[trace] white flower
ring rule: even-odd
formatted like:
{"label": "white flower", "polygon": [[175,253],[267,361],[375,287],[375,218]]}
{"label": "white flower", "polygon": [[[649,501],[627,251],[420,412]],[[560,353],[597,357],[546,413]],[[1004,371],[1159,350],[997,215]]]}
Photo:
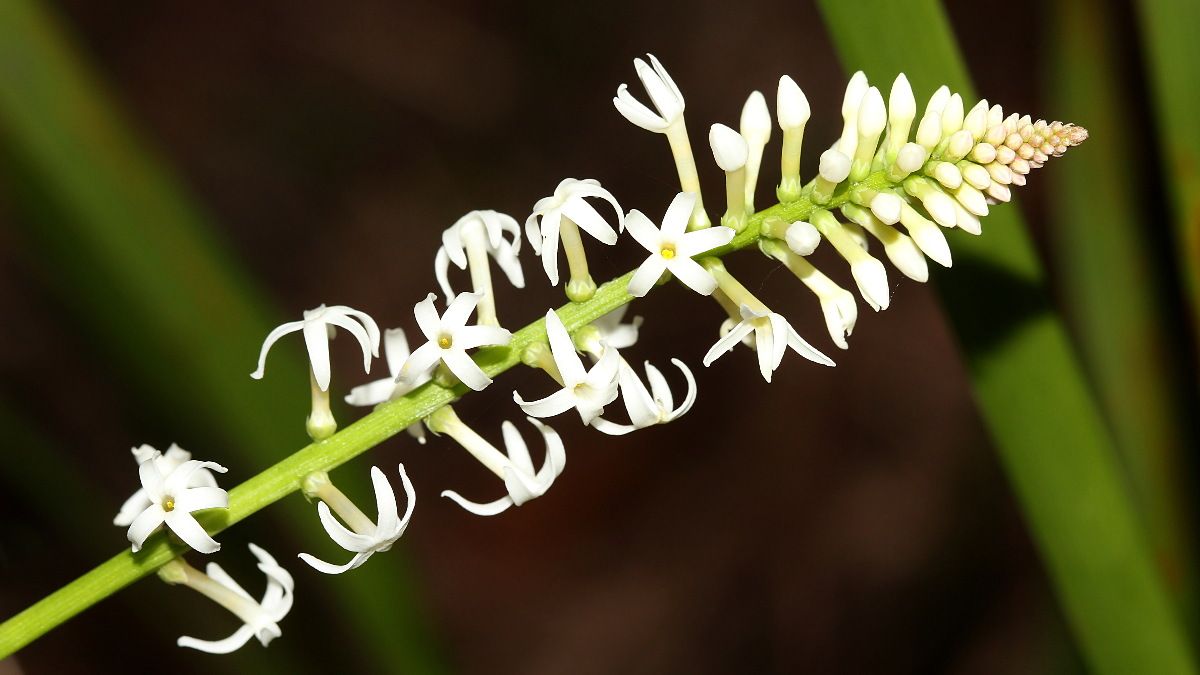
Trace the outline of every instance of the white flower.
{"label": "white flower", "polygon": [[647,54],[654,68],[652,68],[639,58],[634,61],[637,73],[651,99],[657,114],[635,99],[629,92],[627,84],[621,84],[613,101],[616,108],[628,121],[651,132],[662,133],[682,117],[685,106],[684,100],[680,91],[662,65],[652,54]]}
{"label": "white flower", "polygon": [[579,344],[581,350],[596,358],[600,357],[606,348],[623,349],[633,346],[637,342],[639,330],[643,322],[642,316],[635,316],[630,323],[621,323],[630,306],[626,304],[611,311],[593,322],[590,326],[595,330],[586,334]]}
{"label": "white flower", "polygon": [[[143,445],[132,449],[133,457],[138,464],[148,461],[154,461],[159,472],[164,475],[169,473],[181,464],[191,459],[191,454],[173,443],[165,453],[160,453],[150,445]],[[118,514],[113,520],[113,524],[120,527],[128,527],[138,515],[153,504],[145,489],[139,489],[123,504]],[[185,487],[217,487],[216,477],[207,469],[201,468],[193,471]]]}
{"label": "white flower", "polygon": [[[410,352],[405,333],[402,328],[386,329],[383,338],[383,349],[390,376],[353,388],[345,398],[346,403],[359,407],[373,406],[388,400],[402,396],[432,380],[432,370],[419,375],[411,383],[397,383],[396,379]],[[407,432],[421,443],[425,443],[424,427],[418,422],[408,427]]]}
{"label": "white flower", "polygon": [[269,333],[261,349],[257,368],[250,376],[260,380],[264,374],[266,356],[273,344],[284,335],[296,331],[303,331],[313,376],[321,391],[328,391],[331,371],[328,351],[329,339],[333,336],[335,325],[350,332],[358,341],[363,351],[365,372],[370,373],[371,358],[379,356],[380,332],[374,320],[363,312],[341,305],[329,307],[323,305],[303,313],[303,320],[282,324]]}
{"label": "white flower", "polygon": [[[559,284],[558,251],[563,216],[605,245],[614,245],[617,240],[617,231],[587,202],[587,198],[605,199],[615,209],[617,220],[617,229],[623,231],[624,225],[621,207],[610,192],[601,187],[600,183],[594,179],[579,180],[567,178],[557,186],[552,196],[540,199],[534,205],[532,214],[526,219],[525,228],[526,234],[536,254],[541,256],[544,269],[552,285]],[[568,264],[572,259],[572,251],[568,251]],[[564,240],[564,246],[570,245]]]}
{"label": "white flower", "polygon": [[506,420],[501,427],[508,458],[502,469],[504,482],[509,495],[489,503],[481,504],[467,500],[455,491],[447,490],[442,492],[442,496],[449,498],[471,513],[483,516],[497,515],[514,505],[519,506],[545,493],[565,468],[565,451],[560,437],[553,429],[532,418],[527,418],[541,433],[546,446],[545,460],[541,468],[535,471],[526,443],[513,424]]}
{"label": "white flower", "polygon": [[603,412],[603,408],[614,400],[618,393],[617,371],[620,357],[617,349],[604,349],[603,354],[590,370],[585,369],[566,328],[552,309],[546,314],[546,330],[555,364],[562,378],[563,388],[547,397],[526,403],[514,390],[514,399],[528,415],[540,418],[550,417],[574,408],[578,411],[584,424],[588,424]]}
{"label": "white flower", "polygon": [[788,346],[805,358],[823,365],[834,366],[834,362],[803,340],[782,315],[767,311],[756,311],[743,303],[741,310],[742,321],[716,343],[704,357],[703,362],[706,367],[733,348],[733,347],[753,330],[761,373],[765,381],[770,382],[772,373],[780,364]]}
{"label": "white flower", "polygon": [[645,296],[665,271],[669,271],[692,290],[708,296],[717,286],[709,272],[691,258],[730,242],[736,234],[733,229],[720,226],[684,232],[697,197],[693,193],[681,192],[673,199],[664,216],[661,231],[641,211],[633,210],[626,216],[626,227],[632,235],[651,255],[639,266],[628,286],[629,293],[638,297]]}
{"label": "white flower", "polygon": [[619,387],[631,424],[627,425],[617,424],[598,416],[592,423],[593,427],[609,435],[623,435],[648,426],[667,423],[687,413],[695,402],[697,390],[696,382],[693,375],[683,362],[672,358],[672,363],[682,372],[687,382],[688,390],[683,402],[676,409],[670,387],[661,372],[648,362],[644,363],[650,386],[648,390],[632,367],[622,359],[620,364],[619,377]]}
{"label": "white flower", "polygon": [[[267,576],[267,587],[261,600],[257,602],[216,563],[210,563],[206,566],[207,584],[214,583],[235,596],[230,604],[221,603],[246,623],[226,639],[217,641],[206,641],[186,636],[177,639],[177,645],[215,654],[230,653],[245,645],[253,636],[264,646],[282,634],[277,623],[287,615],[293,604],[294,581],[290,573],[283,569],[269,553],[251,542],[248,547],[259,561],[257,567]],[[200,584],[184,582],[195,589]]]}
{"label": "white flower", "polygon": [[405,533],[415,505],[415,491],[401,463],[399,471],[407,499],[406,513],[400,518],[394,492],[383,472],[377,467],[371,467],[371,477],[376,496],[378,517],[370,531],[360,532],[349,529],[334,518],[326,501],[320,501],[317,508],[320,519],[327,533],[338,545],[355,554],[349,563],[338,566],[320,560],[306,553],[299,554],[300,558],[315,569],[326,574],[340,574],[360,566],[376,552],[386,552]]}
{"label": "white flower", "polygon": [[146,497],[145,508],[133,518],[126,534],[135,553],[140,550],[148,536],[164,524],[192,548],[201,553],[212,553],[220,549],[220,544],[211,538],[191,514],[197,511],[216,508],[228,508],[228,496],[226,491],[213,485],[196,485],[193,476],[197,471],[209,469],[224,474],[228,469],[214,462],[186,460],[164,472],[158,465],[159,453],[155,452],[138,466],[142,491]]}
{"label": "white flower", "polygon": [[[455,296],[448,279],[448,269],[451,262],[462,271],[477,263],[486,268],[486,256],[490,254],[515,288],[524,288],[523,272],[518,255],[521,246],[520,229],[516,220],[509,216],[492,210],[470,211],[442,233],[443,245],[438,250],[435,260],[435,273],[447,303]],[[488,289],[474,288],[475,292],[490,292],[490,273],[486,274]],[[511,235],[511,240],[504,237],[506,232]],[[473,277],[483,271],[473,271]]]}
{"label": "white flower", "polygon": [[480,391],[490,384],[491,380],[467,354],[465,350],[484,346],[507,345],[511,338],[511,332],[496,326],[465,325],[482,295],[477,293],[460,293],[449,305],[446,311],[439,317],[434,305],[435,295],[431,293],[422,301],[415,305],[414,312],[419,327],[428,341],[409,355],[397,376],[397,382],[411,384],[428,371],[439,361],[443,362],[456,377],[473,390]]}

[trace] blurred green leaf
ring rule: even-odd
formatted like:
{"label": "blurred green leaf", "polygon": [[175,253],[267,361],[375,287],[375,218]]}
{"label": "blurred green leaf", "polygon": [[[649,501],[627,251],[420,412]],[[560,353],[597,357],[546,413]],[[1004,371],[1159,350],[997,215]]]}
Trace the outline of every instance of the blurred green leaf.
{"label": "blurred green leaf", "polygon": [[[29,243],[47,264],[55,289],[89,332],[103,339],[103,355],[142,395],[149,408],[192,438],[218,439],[229,448],[225,453],[200,451],[206,458],[220,458],[242,475],[269,465],[302,442],[307,399],[306,375],[298,361],[281,353],[272,357],[271,376],[258,383],[248,377],[262,340],[277,318],[262,295],[213,234],[206,219],[169,174],[133,136],[101,86],[63,34],[58,22],[33,0],[0,2],[0,127],[16,175],[26,182],[13,192],[28,218],[21,220]],[[411,583],[393,571],[367,566],[337,581],[343,606],[339,621],[360,638],[369,660],[423,672],[437,671],[424,621],[410,603]],[[298,532],[315,532],[315,517],[305,508],[311,526]],[[114,456],[126,461],[125,448],[114,449]]]}
{"label": "blurred green leaf", "polygon": [[[1194,672],[1191,651],[1153,563],[1147,539],[1119,470],[1115,451],[1068,342],[1064,328],[1048,302],[1039,265],[1015,205],[996,207],[984,223],[985,235],[978,238],[952,231],[955,266],[950,278],[938,274],[938,288],[961,341],[979,404],[1084,655],[1096,671],[1109,674]],[[907,73],[915,91],[927,95],[944,83],[969,96],[971,84],[944,12],[936,0],[867,0],[851,3],[823,0],[820,5],[844,64],[850,69],[864,69],[875,82],[887,85],[899,70]],[[1087,161],[1088,145],[1073,151],[1075,161]],[[1014,63],[1014,77],[1022,77],[1029,64]],[[1058,163],[1074,161],[1068,156],[1042,171],[1053,171]]]}
{"label": "blurred green leaf", "polygon": [[[1200,3],[1193,0],[1139,0],[1135,4],[1139,9],[1150,80],[1155,98],[1159,142],[1165,163],[1164,172],[1173,212],[1176,235],[1176,248],[1190,301],[1194,336],[1200,336],[1200,122],[1200,41],[1195,34],[1200,23]],[[1140,140],[1143,134],[1128,128],[1125,132]]]}
{"label": "blurred green leaf", "polygon": [[1145,517],[1160,569],[1173,591],[1184,597],[1186,611],[1194,612],[1195,575],[1190,503],[1183,482],[1187,478],[1180,461],[1190,443],[1180,404],[1179,345],[1171,339],[1164,289],[1171,282],[1154,259],[1152,227],[1139,203],[1147,198],[1137,175],[1130,175],[1127,158],[1137,156],[1140,140],[1127,132],[1136,126],[1128,104],[1132,94],[1121,75],[1120,52],[1106,47],[1119,41],[1123,30],[1111,6],[1082,0],[1059,0],[1055,14],[1074,17],[1072,31],[1056,31],[1051,46],[1052,69],[1046,93],[1053,116],[1085,125],[1095,141],[1085,145],[1086,160],[1055,162],[1047,172],[1054,226],[1050,229],[1063,282],[1067,317],[1117,445],[1124,458],[1138,502]]}

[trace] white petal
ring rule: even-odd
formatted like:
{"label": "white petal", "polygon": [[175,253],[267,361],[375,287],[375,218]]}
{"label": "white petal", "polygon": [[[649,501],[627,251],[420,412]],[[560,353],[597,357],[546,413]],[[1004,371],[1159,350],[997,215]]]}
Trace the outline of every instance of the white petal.
{"label": "white petal", "polygon": [[615,107],[626,119],[637,126],[652,132],[663,133],[669,126],[667,121],[653,112],[646,106],[634,98],[629,92],[626,84],[621,84],[613,101]]}
{"label": "white petal", "polygon": [[200,553],[209,554],[219,551],[221,547],[190,514],[177,509],[165,514],[165,524],[182,540],[189,546]]}
{"label": "white petal", "polygon": [[697,194],[689,192],[680,192],[673,199],[664,216],[660,230],[662,241],[676,243],[685,232],[697,199]]}
{"label": "white petal", "polygon": [[317,505],[319,518],[327,533],[340,547],[352,552],[361,552],[371,549],[376,540],[372,537],[354,532],[335,519],[328,505],[319,501]]}
{"label": "white petal", "polygon": [[743,321],[734,326],[727,334],[720,338],[706,354],[702,360],[703,366],[708,367],[719,358],[730,351],[747,335],[751,332],[752,328],[748,322]]}
{"label": "white petal", "polygon": [[454,346],[463,349],[471,349],[484,346],[501,346],[509,344],[512,335],[508,330],[492,326],[480,325],[464,327],[455,332],[453,336]]}
{"label": "white petal", "polygon": [[659,254],[661,248],[662,238],[661,233],[651,220],[642,213],[636,209],[630,211],[626,216],[624,221],[628,231],[642,247],[654,254]]}
{"label": "white petal", "polygon": [[555,416],[575,407],[575,399],[572,391],[565,389],[560,389],[549,396],[533,401],[526,402],[514,391],[514,399],[526,414],[540,418]]}
{"label": "white petal", "polygon": [[399,524],[398,508],[393,489],[383,472],[378,467],[372,466],[370,473],[373,487],[375,492],[377,509],[377,536],[390,538]]}
{"label": "white petal", "polygon": [[627,292],[636,297],[644,297],[654,286],[662,276],[663,272],[667,269],[667,262],[658,252],[654,252],[640,265],[627,285]]}
{"label": "white petal", "polygon": [[442,350],[441,359],[450,370],[463,384],[476,391],[481,391],[493,382],[463,349],[456,348]]}
{"label": "white petal", "polygon": [[440,321],[442,330],[448,332],[455,333],[466,324],[482,297],[483,293],[465,292],[455,297],[441,317]]}
{"label": "white petal", "polygon": [[493,516],[503,512],[513,505],[513,501],[511,497],[506,496],[493,502],[485,504],[481,504],[470,501],[464,498],[456,492],[448,490],[441,492],[441,496],[449,498],[466,510],[476,515],[485,516]]}
{"label": "white petal", "polygon": [[384,354],[389,367],[389,371],[393,378],[397,375],[400,369],[410,352],[408,341],[404,330],[400,328],[393,328],[385,331],[383,339]]}
{"label": "white petal", "polygon": [[789,328],[787,339],[787,343],[792,349],[805,358],[816,363],[832,367],[836,364],[828,357],[813,347],[808,343],[793,329]]}
{"label": "white petal", "polygon": [[688,391],[684,400],[679,407],[673,410],[669,410],[666,421],[670,421],[687,413],[692,407],[697,397],[698,390],[696,381],[690,369],[681,361],[673,358],[671,361],[683,374],[687,383]]}
{"label": "white petal", "polygon": [[710,295],[717,287],[717,283],[711,274],[698,263],[688,257],[677,257],[667,262],[666,266],[682,283],[701,295]]}
{"label": "white petal", "polygon": [[182,635],[177,641],[177,645],[213,654],[228,654],[244,646],[254,635],[254,629],[247,625],[243,625],[228,638],[217,641],[206,641]]}
{"label": "white petal", "polygon": [[449,281],[448,274],[449,264],[450,260],[444,248],[439,248],[435,257],[435,275],[444,296],[445,302],[449,303],[454,296],[454,291]]}
{"label": "white petal", "polygon": [[[658,420],[660,410],[654,398],[629,364],[621,360],[619,367],[619,388],[626,410],[633,425],[638,428],[642,428],[655,424]],[[647,365],[648,371],[651,366]]]}
{"label": "white petal", "polygon": [[186,490],[175,498],[175,509],[187,512],[194,512],[209,509],[228,507],[228,494],[225,490],[215,487],[195,487]]}
{"label": "white petal", "polygon": [[311,368],[316,382],[321,391],[327,391],[330,383],[331,371],[328,349],[328,333],[327,324],[323,321],[316,321],[305,324],[303,331]]}
{"label": "white petal", "polygon": [[584,380],[586,374],[581,360],[575,350],[574,345],[568,332],[561,320],[553,310],[547,310],[545,325],[548,339],[553,357],[566,386],[570,387]]}
{"label": "white petal", "polygon": [[284,335],[300,330],[304,327],[305,321],[296,321],[283,324],[277,327],[270,332],[266,338],[260,350],[260,354],[257,367],[255,371],[251,373],[251,377],[255,379],[261,379],[265,371],[265,362],[267,354],[274,343]]}
{"label": "white petal", "polygon": [[711,227],[683,234],[676,244],[677,258],[682,257],[690,258],[727,244],[733,239],[736,233],[732,228],[720,226]]}
{"label": "white petal", "polygon": [[608,435],[617,436],[625,435],[634,431],[639,430],[637,426],[631,424],[629,425],[614,423],[601,417],[594,417],[590,424],[594,428]]}
{"label": "white petal", "polygon": [[526,443],[514,425],[508,421],[504,421],[502,425],[502,435],[507,454],[513,465],[520,471],[532,476],[535,471]]}
{"label": "white petal", "polygon": [[139,489],[124,502],[117,515],[113,520],[113,525],[121,527],[127,527],[133,522],[135,518],[149,507],[151,503],[144,490]]}
{"label": "white petal", "polygon": [[364,372],[369,373],[373,355],[377,355],[378,349],[378,341],[373,342],[366,329],[357,322],[347,316],[331,315],[328,318],[329,323],[341,327],[349,332],[356,338],[363,352]]}
{"label": "white petal", "polygon": [[353,558],[348,563],[339,566],[320,560],[309,554],[305,553],[298,554],[298,557],[314,569],[325,574],[334,575],[343,573],[361,566],[370,556],[373,552],[356,553]]}
{"label": "white petal", "polygon": [[427,295],[426,299],[419,302],[414,306],[414,315],[420,329],[427,339],[435,341],[438,339],[441,328],[441,320],[435,308],[434,303],[436,296],[432,293]]}
{"label": "white petal", "polygon": [[144,544],[146,540],[165,520],[165,513],[160,505],[156,503],[152,503],[132,521],[127,531],[127,537],[131,543],[133,553],[138,552]]}
{"label": "white petal", "polygon": [[617,240],[617,233],[593,207],[581,198],[575,198],[567,202],[563,209],[563,214],[570,218],[581,229],[599,241],[607,245],[614,245]]}

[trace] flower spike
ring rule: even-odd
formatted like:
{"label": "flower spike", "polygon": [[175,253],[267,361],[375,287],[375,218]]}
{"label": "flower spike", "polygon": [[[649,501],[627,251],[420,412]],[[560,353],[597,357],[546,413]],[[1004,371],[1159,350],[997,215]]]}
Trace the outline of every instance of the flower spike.
{"label": "flower spike", "polygon": [[[308,499],[319,499],[318,515],[327,533],[341,547],[355,554],[349,562],[341,566],[330,564],[304,552],[298,556],[317,571],[327,574],[340,574],[359,567],[375,553],[388,551],[405,532],[415,506],[415,491],[401,463],[399,473],[408,500],[404,517],[399,516],[394,492],[384,473],[377,467],[371,467],[371,476],[377,503],[377,520],[373,522],[331,482],[326,472],[315,472],[304,479],[302,490]],[[347,524],[343,525],[334,519],[331,509]]]}
{"label": "flower spike", "polygon": [[633,210],[626,217],[626,225],[631,235],[651,254],[639,267],[629,283],[629,294],[643,298],[666,271],[670,271],[686,286],[703,295],[709,295],[716,286],[711,277],[691,258],[730,242],[736,233],[732,229],[720,226],[686,233],[687,215],[696,199],[693,193],[681,192],[673,200],[664,216],[661,229],[656,227],[641,211]]}
{"label": "flower spike", "polygon": [[666,134],[672,152],[680,182],[681,191],[695,194],[696,198],[690,217],[689,229],[702,229],[708,227],[711,223],[704,209],[700,193],[700,185],[694,158],[683,117],[685,105],[681,92],[660,62],[653,55],[647,54],[653,68],[640,59],[634,59],[635,69],[657,111],[657,115],[629,94],[627,84],[621,84],[613,101],[616,108],[630,122],[648,131]]}
{"label": "flower spike", "polygon": [[[443,244],[435,258],[435,273],[448,304],[455,295],[449,283],[447,274],[450,262],[460,269],[469,269],[473,291],[481,295],[477,309],[478,321],[481,325],[500,326],[497,318],[488,257],[493,258],[515,288],[524,288],[524,277],[518,256],[521,243],[519,226],[512,217],[490,210],[469,212],[442,233]],[[510,235],[509,240],[504,237],[505,233]]]}
{"label": "flower spike", "polygon": [[415,305],[414,312],[419,327],[428,341],[410,354],[397,375],[397,382],[410,386],[441,361],[464,384],[477,392],[486,388],[492,381],[465,351],[479,347],[508,345],[512,334],[503,328],[481,325],[468,326],[467,322],[482,297],[477,293],[460,293],[439,317],[434,304],[436,296],[432,293]]}
{"label": "flower spike", "polygon": [[[228,507],[228,495],[226,491],[208,483],[203,477],[194,478],[194,473],[207,470],[225,474],[228,469],[214,462],[191,460],[182,461],[171,468],[169,462],[161,462],[161,455],[156,450],[138,465],[138,470],[145,501],[144,509],[130,521],[127,536],[132,545],[132,552],[137,553],[150,535],[164,524],[190,547],[201,553],[210,554],[222,548],[193,517],[192,512]],[[169,467],[164,473],[162,466]]]}
{"label": "flower spike", "polygon": [[514,425],[506,420],[502,425],[502,434],[507,454],[502,453],[463,423],[454,413],[449,405],[434,413],[430,420],[430,430],[451,436],[488,468],[503,480],[508,494],[492,502],[479,503],[468,500],[455,491],[444,490],[442,496],[450,499],[466,510],[476,515],[491,516],[501,513],[513,506],[520,506],[533,499],[544,495],[565,467],[565,452],[561,438],[553,429],[533,418],[526,418],[541,434],[546,447],[545,458],[541,469],[535,469],[525,441]]}
{"label": "flower spike", "polygon": [[580,180],[568,178],[559,183],[552,196],[541,199],[534,205],[532,214],[526,219],[525,232],[536,254],[541,256],[544,269],[552,285],[559,283],[558,260],[558,246],[561,238],[570,271],[570,279],[567,285],[567,295],[572,301],[581,302],[591,298],[597,286],[589,273],[586,256],[580,235],[581,229],[606,245],[614,245],[617,240],[617,233],[586,199],[595,198],[607,201],[616,212],[617,230],[624,231],[623,211],[614,197],[594,179]]}
{"label": "flower spike", "polygon": [[283,634],[278,624],[289,612],[293,604],[294,581],[290,573],[283,569],[269,553],[250,542],[249,548],[258,561],[257,567],[267,578],[267,587],[261,600],[257,602],[216,563],[208,563],[205,574],[187,564],[182,558],[176,558],[159,569],[158,576],[167,584],[187,586],[216,602],[237,616],[245,623],[227,639],[216,641],[207,641],[185,636],[177,640],[178,646],[215,654],[231,653],[245,645],[252,637],[257,638],[264,647]]}

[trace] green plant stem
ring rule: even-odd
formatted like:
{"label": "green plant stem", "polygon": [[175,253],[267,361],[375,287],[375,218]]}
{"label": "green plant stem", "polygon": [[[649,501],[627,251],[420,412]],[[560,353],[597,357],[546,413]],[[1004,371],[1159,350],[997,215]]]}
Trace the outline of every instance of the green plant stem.
{"label": "green plant stem", "polygon": [[[988,218],[986,239],[955,235],[954,279],[937,278],[937,287],[959,336],[980,408],[1082,653],[1096,673],[1195,673],[1191,648],[1154,564],[1150,546],[1118,465],[1116,451],[1079,367],[1062,324],[1052,310],[1044,288],[1043,273],[1015,207],[996,207]],[[928,93],[942,83],[969,97],[971,85],[946,16],[937,0],[862,0],[853,3],[821,0],[820,5],[845,67],[865,70],[875,82],[889,83],[899,69],[907,74],[915,91]],[[1024,78],[1031,65],[1020,61],[1013,63],[1013,77]]]}
{"label": "green plant stem", "polygon": [[[299,489],[305,477],[315,471],[330,471],[395,435],[468,391],[465,387],[446,388],[432,382],[397,400],[381,405],[373,412],[321,442],[311,444],[229,491],[229,510],[200,514],[199,521],[214,535]],[[189,549],[161,531],[149,539],[137,555],[126,550],[0,625],[0,658],[4,658],[71,617],[144,576]],[[633,271],[603,284],[589,301],[565,305],[556,311],[568,330],[573,333],[633,299],[626,290]],[[476,362],[493,378],[518,364],[526,345],[546,340],[544,317],[514,333],[509,346],[482,350],[475,355]],[[771,216],[790,221],[807,219],[815,208],[806,198],[784,205],[777,205],[751,216],[747,227],[728,244],[703,255],[721,256],[749,246],[758,240],[761,223]],[[888,184],[880,172],[840,192],[825,208],[835,208],[845,202],[851,189],[864,186],[877,190]]]}

